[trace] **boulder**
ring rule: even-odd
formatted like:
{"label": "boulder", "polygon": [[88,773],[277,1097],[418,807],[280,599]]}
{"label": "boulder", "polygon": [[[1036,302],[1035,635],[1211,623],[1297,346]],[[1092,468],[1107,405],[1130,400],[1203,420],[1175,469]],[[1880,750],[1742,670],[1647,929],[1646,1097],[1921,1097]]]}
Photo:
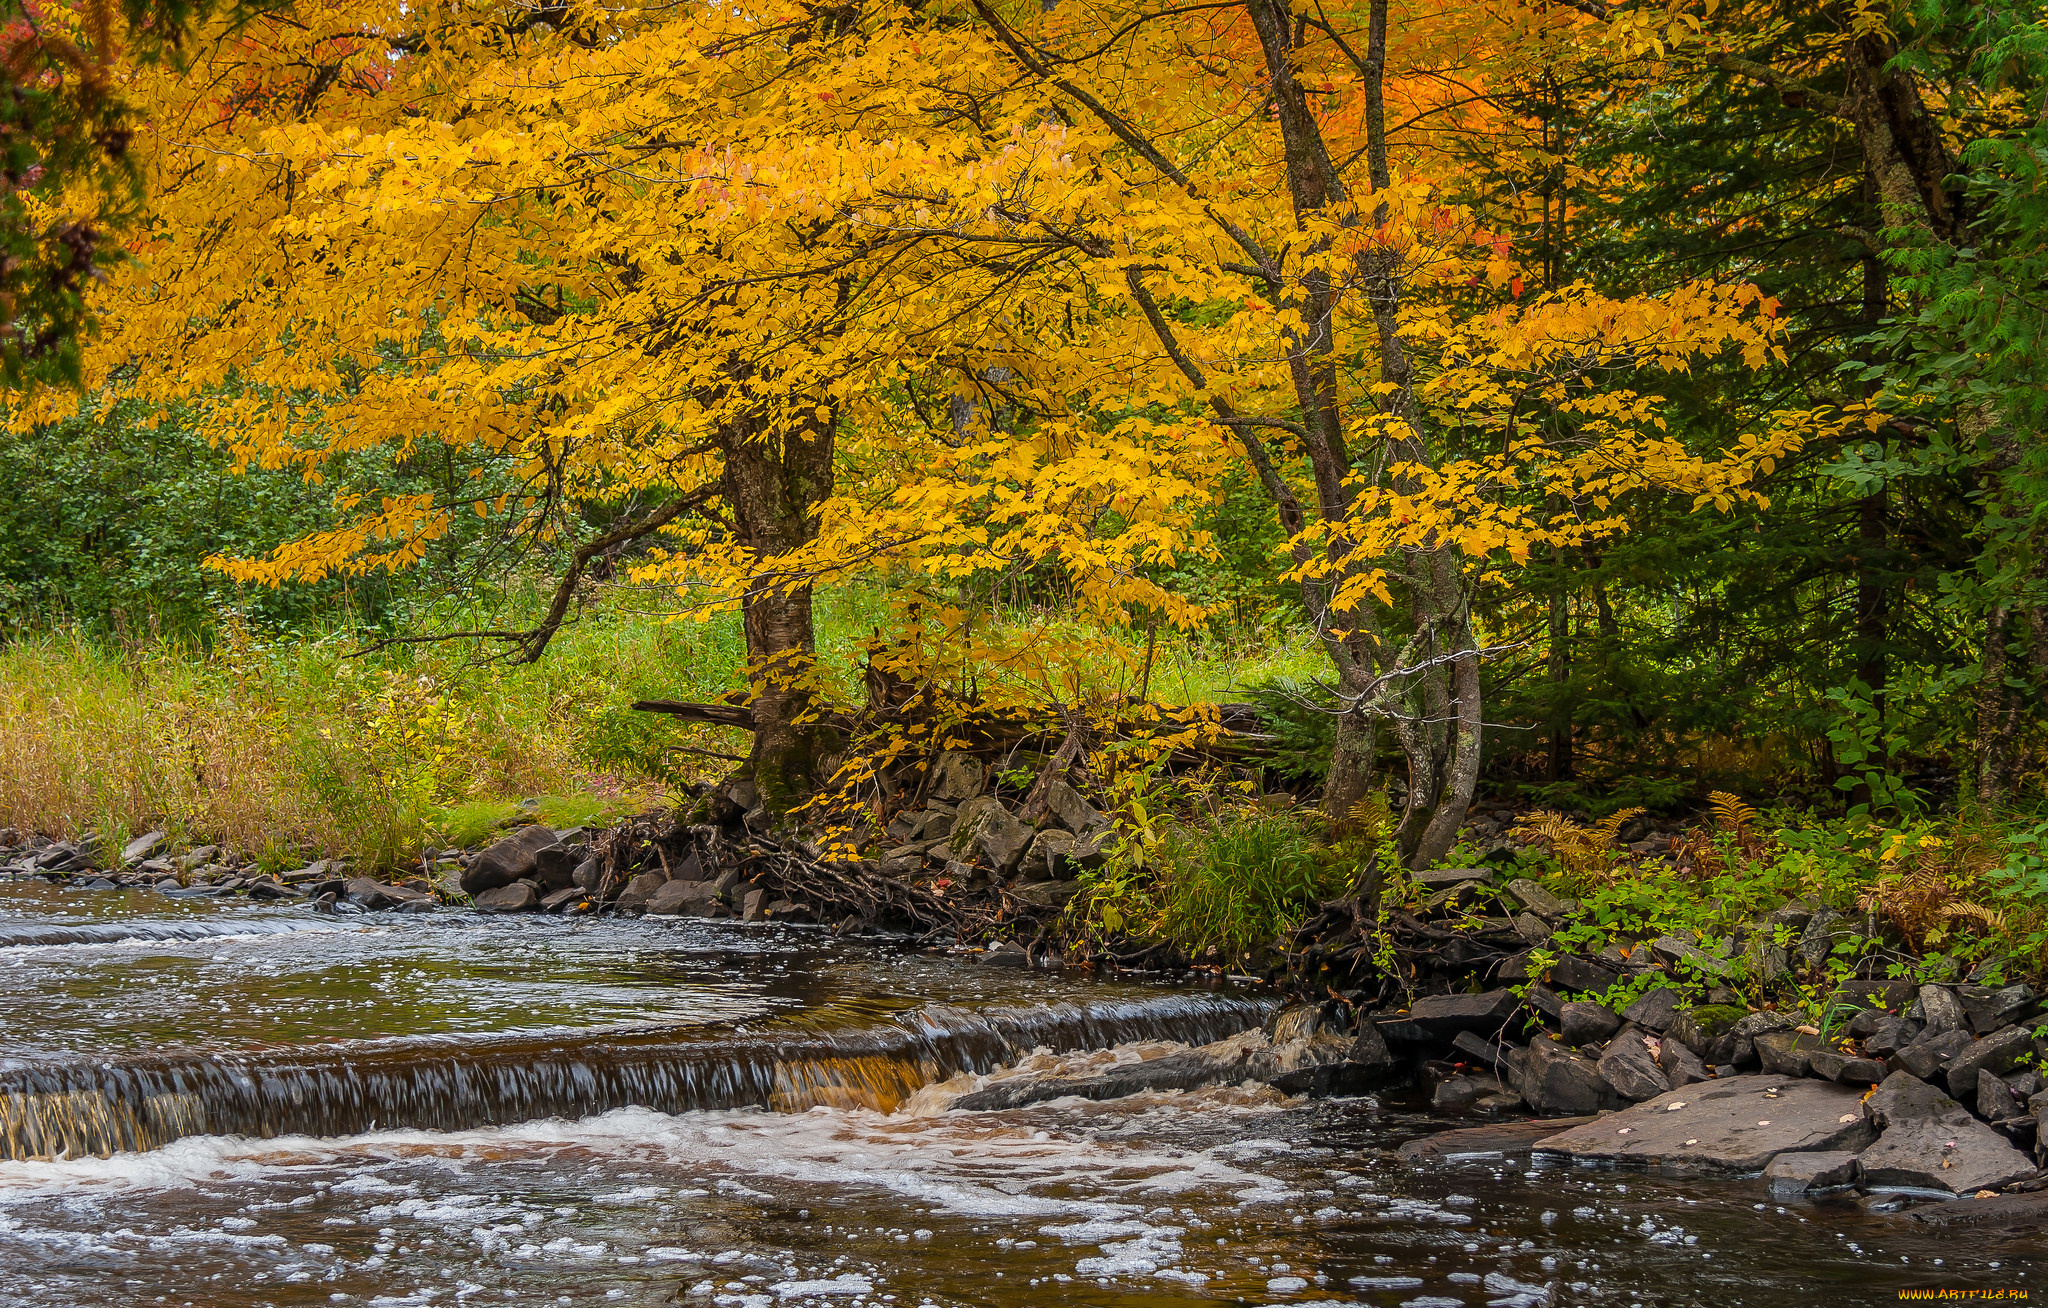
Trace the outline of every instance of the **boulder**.
{"label": "boulder", "polygon": [[1862,1037],[1863,1050],[1867,1056],[1878,1059],[1886,1059],[1908,1045],[1921,1032],[1918,1024],[1901,1016],[1885,1014],[1877,1017]]}
{"label": "boulder", "polygon": [[1797,951],[1808,972],[1819,971],[1831,956],[1835,945],[1849,939],[1856,933],[1852,924],[1841,915],[1827,908],[1821,908],[1814,913],[1800,937]]}
{"label": "boulder", "polygon": [[1038,832],[1018,869],[1019,879],[1030,882],[1062,879],[1068,875],[1069,855],[1077,839],[1072,833],[1052,827]]}
{"label": "boulder", "polygon": [[1621,1019],[1604,1005],[1588,1001],[1572,1001],[1561,1004],[1557,1016],[1562,1037],[1566,1044],[1577,1047],[1605,1040],[1621,1027]]}
{"label": "boulder", "polygon": [[1846,1085],[1867,1086],[1878,1084],[1886,1078],[1888,1070],[1882,1062],[1833,1049],[1820,1049],[1810,1055],[1810,1070],[1813,1075]]}
{"label": "boulder", "polygon": [[1407,1013],[1380,1020],[1381,1034],[1415,1043],[1447,1039],[1461,1031],[1495,1032],[1502,1028],[1521,1003],[1511,991],[1503,989],[1476,994],[1462,993],[1424,997],[1416,1000]]}
{"label": "boulder", "polygon": [[1920,1079],[1934,1080],[1953,1058],[1974,1043],[1968,1031],[1951,1028],[1940,1032],[1929,1030],[1896,1053],[1889,1061],[1895,1070],[1902,1070]]}
{"label": "boulder", "polygon": [[579,862],[573,870],[571,878],[572,884],[588,893],[593,893],[597,890],[600,877],[599,863],[595,857],[586,857]]}
{"label": "boulder", "polygon": [[1664,959],[1675,970],[1683,973],[1687,971],[1717,979],[1725,977],[1733,967],[1731,960],[1711,952],[1692,942],[1666,935],[1651,942],[1651,952]]}
{"label": "boulder", "polygon": [[1993,1124],[2028,1116],[2027,1106],[2006,1079],[1980,1067],[1975,1100],[1977,1114]]}
{"label": "boulder", "polygon": [[1612,1041],[1596,1063],[1599,1074],[1621,1099],[1634,1103],[1668,1092],[1673,1086],[1657,1061],[1656,1053],[1661,1041],[1637,1028],[1626,1028]]}
{"label": "boulder", "polygon": [[1031,1072],[991,1079],[981,1088],[952,1099],[949,1108],[964,1111],[1001,1111],[1070,1096],[1094,1100],[1114,1099],[1137,1093],[1192,1089],[1215,1084],[1232,1084],[1247,1078],[1254,1053],[1271,1053],[1271,1043],[1263,1030],[1253,1030],[1199,1048],[1174,1050],[1155,1056],[1121,1060],[1107,1067],[1067,1070],[1056,1067],[1051,1073]]}
{"label": "boulder", "polygon": [[986,948],[978,960],[986,966],[1017,968],[1027,968],[1030,962],[1027,950],[1013,941],[1000,941]]}
{"label": "boulder", "polygon": [[[1711,1065],[1726,1064],[1741,1066],[1755,1065],[1759,1060],[1755,1041],[1762,1034],[1784,1030],[1794,1025],[1791,1018],[1778,1012],[1760,1011],[1744,1015],[1708,1044],[1701,1052],[1701,1057]],[[1721,1012],[1738,1011],[1729,1005],[1714,1005],[1714,1009]]]}
{"label": "boulder", "polygon": [[526,826],[497,842],[473,859],[460,878],[460,889],[473,897],[483,891],[498,888],[533,874],[537,850],[558,844],[555,832],[543,825]]}
{"label": "boulder", "polygon": [[1787,1077],[1803,1077],[1811,1074],[1811,1055],[1830,1048],[1822,1037],[1783,1030],[1760,1033],[1753,1038],[1755,1051],[1764,1072]]}
{"label": "boulder", "polygon": [[2010,1026],[1975,1041],[1950,1059],[1943,1070],[1951,1095],[1974,1095],[1977,1085],[1977,1071],[1987,1068],[1997,1074],[2008,1070],[2033,1049],[2030,1030],[2017,1026]]}
{"label": "boulder", "polygon": [[1933,1086],[1906,1073],[1896,1071],[1862,1105],[1867,1120],[1882,1131],[1876,1143],[1862,1151],[1860,1160],[1865,1187],[1909,1187],[1967,1194],[2008,1184],[2034,1174],[2030,1160],[1994,1130],[1977,1121],[1963,1106]]}
{"label": "boulder", "polygon": [[1013,888],[1010,894],[1020,904],[1039,909],[1054,909],[1063,907],[1080,889],[1079,880],[1056,880],[1035,882]]}
{"label": "boulder", "polygon": [[535,850],[530,877],[545,895],[576,887],[574,875],[577,868],[586,858],[586,852],[582,847],[554,844]]}
{"label": "boulder", "polygon": [[659,872],[643,872],[632,877],[616,899],[616,907],[623,912],[634,912],[643,911],[652,895],[666,883],[666,878]]}
{"label": "boulder", "polygon": [[1918,1001],[1923,1011],[1924,1031],[1926,1035],[1939,1035],[1968,1028],[1968,1015],[1952,989],[1943,986],[1927,985],[1920,988]]}
{"label": "boulder", "polygon": [[358,876],[344,882],[343,892],[349,900],[364,909],[372,911],[398,907],[409,902],[426,901],[430,906],[434,897],[404,887],[386,884],[367,876]]}
{"label": "boulder", "polygon": [[522,879],[511,883],[481,892],[473,897],[473,904],[477,910],[488,913],[510,913],[534,910],[539,906],[539,897],[533,883]]}
{"label": "boulder", "polygon": [[1763,1178],[1774,1199],[1799,1199],[1813,1192],[1846,1187],[1855,1183],[1860,1171],[1857,1154],[1845,1151],[1783,1153],[1773,1158],[1763,1171]]}
{"label": "boulder", "polygon": [[168,834],[165,830],[153,830],[129,841],[123,848],[121,854],[121,863],[126,864],[135,863],[149,858],[167,840]]}
{"label": "boulder", "polygon": [[1015,817],[992,795],[967,800],[962,806],[948,842],[949,849],[962,861],[977,858],[1005,875],[1016,868],[1033,839],[1033,831]]}
{"label": "boulder", "polygon": [[1534,945],[1539,944],[1549,939],[1553,933],[1551,927],[1542,919],[1530,912],[1523,912],[1516,915],[1512,920],[1514,932],[1524,944]]}
{"label": "boulder", "polygon": [[1439,890],[1476,883],[1483,884],[1491,879],[1492,873],[1488,868],[1452,868],[1448,869],[1429,869],[1411,874],[1412,880],[1418,885],[1431,890]]}
{"label": "boulder", "polygon": [[571,886],[545,895],[539,902],[540,909],[545,912],[559,912],[572,905],[584,902],[588,895],[581,887]]}
{"label": "boulder", "polygon": [[1114,830],[1104,829],[1093,834],[1076,838],[1068,853],[1071,866],[1081,870],[1094,870],[1103,866],[1117,843],[1117,838]]}
{"label": "boulder", "polygon": [[759,888],[746,890],[740,897],[739,908],[742,920],[750,922],[765,921],[768,916],[769,891]]}
{"label": "boulder", "polygon": [[1048,784],[1044,797],[1049,812],[1064,828],[1077,835],[1088,835],[1108,828],[1111,824],[1110,819],[1090,804],[1072,786],[1061,780],[1055,779]]}
{"label": "boulder", "polygon": [[1524,878],[1519,878],[1509,882],[1506,888],[1508,895],[1527,910],[1545,919],[1556,920],[1566,916],[1565,907],[1559,899],[1534,881]]}
{"label": "boulder", "polygon": [[1621,1016],[1631,1023],[1659,1033],[1668,1030],[1677,1013],[1677,992],[1667,987],[1660,986],[1646,992],[1625,1008]]}
{"label": "boulder", "polygon": [[1677,1039],[1667,1036],[1660,1043],[1657,1055],[1658,1065],[1674,1089],[1710,1079],[1709,1071],[1701,1059],[1688,1047]]}
{"label": "boulder", "polygon": [[1584,992],[1605,992],[1619,980],[1619,973],[1601,965],[1573,955],[1565,955],[1554,962],[1548,972],[1549,983],[1561,990]]}
{"label": "boulder", "polygon": [[1531,1110],[1539,1114],[1584,1114],[1615,1106],[1616,1094],[1601,1076],[1595,1063],[1556,1041],[1540,1038],[1532,1041],[1510,1069],[1516,1088]]}
{"label": "boulder", "polygon": [[2036,995],[2030,986],[2016,984],[2000,989],[1971,985],[1957,987],[1955,995],[1967,1017],[1970,1030],[1977,1035],[1987,1035],[2024,1020],[2034,1012]]}
{"label": "boulder", "polygon": [[1499,1080],[1489,1075],[1456,1074],[1442,1081],[1432,1090],[1431,1109],[1440,1112],[1462,1112],[1482,1100],[1505,1093],[1505,1088]]}
{"label": "boulder", "polygon": [[715,883],[704,881],[667,881],[647,896],[645,907],[649,916],[714,916],[721,905],[718,887]]}
{"label": "boulder", "polygon": [[1978,1231],[2003,1236],[2048,1235],[2048,1190],[2030,1193],[1998,1195],[1961,1202],[1935,1203],[1915,1207],[1901,1215],[1901,1219],[1925,1229]]}
{"label": "boulder", "polygon": [[957,751],[941,752],[933,764],[927,795],[944,803],[956,804],[980,796],[985,784],[987,769],[972,755]]}
{"label": "boulder", "polygon": [[1537,1153],[1586,1163],[1646,1167],[1671,1175],[1755,1174],[1783,1153],[1856,1151],[1869,1141],[1873,1129],[1860,1110],[1857,1092],[1831,1083],[1749,1074],[1683,1087],[1540,1142]]}

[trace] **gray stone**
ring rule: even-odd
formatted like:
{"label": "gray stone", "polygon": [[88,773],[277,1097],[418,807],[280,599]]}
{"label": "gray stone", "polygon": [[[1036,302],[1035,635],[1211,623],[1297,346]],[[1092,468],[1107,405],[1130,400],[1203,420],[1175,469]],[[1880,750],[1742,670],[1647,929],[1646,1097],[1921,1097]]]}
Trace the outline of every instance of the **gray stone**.
{"label": "gray stone", "polygon": [[1079,890],[1080,884],[1077,879],[1035,882],[1015,887],[1010,891],[1012,898],[1022,904],[1037,909],[1054,909],[1063,907]]}
{"label": "gray stone", "polygon": [[1524,878],[1519,878],[1509,882],[1506,888],[1508,894],[1525,909],[1546,919],[1559,919],[1567,915],[1561,901],[1534,881]]}
{"label": "gray stone", "polygon": [[1991,1233],[2006,1236],[2048,1235],[2048,1190],[2029,1193],[2004,1194],[1962,1202],[1936,1203],[1915,1207],[1900,1215],[1901,1220],[1938,1231],[1957,1230]]}
{"label": "gray stone", "polygon": [[411,901],[432,901],[433,897],[404,887],[386,884],[366,876],[358,876],[345,882],[343,892],[350,901],[367,910],[394,908]]}
{"label": "gray stone", "polygon": [[927,795],[944,803],[959,803],[980,795],[985,785],[986,771],[982,764],[971,755],[956,751],[948,751],[940,754],[934,763]]}
{"label": "gray stone", "polygon": [[1929,1031],[1896,1053],[1889,1061],[1896,1068],[1924,1080],[1934,1080],[1954,1057],[1975,1043],[1966,1030],[1951,1029],[1940,1033]]}
{"label": "gray stone", "polygon": [[250,884],[246,889],[249,898],[267,900],[302,899],[306,897],[302,892],[285,886],[275,880],[267,878],[260,878]]}
{"label": "gray stone", "polygon": [[1504,1086],[1494,1077],[1459,1074],[1450,1077],[1437,1085],[1432,1093],[1431,1108],[1441,1112],[1457,1112],[1470,1108],[1481,1100],[1504,1093]]}
{"label": "gray stone", "polygon": [[1879,1059],[1888,1058],[1911,1043],[1918,1035],[1921,1029],[1918,1024],[1901,1016],[1883,1015],[1872,1023],[1861,1041],[1866,1055]]}
{"label": "gray stone", "polygon": [[1510,1070],[1517,1089],[1532,1111],[1541,1114],[1572,1114],[1589,1113],[1614,1106],[1617,1101],[1614,1091],[1601,1076],[1595,1063],[1556,1041],[1538,1037],[1522,1053]]}
{"label": "gray stone", "polygon": [[1667,987],[1661,986],[1646,992],[1623,1010],[1622,1016],[1630,1022],[1650,1030],[1661,1032],[1668,1030],[1677,1013],[1677,992]]}
{"label": "gray stone", "polygon": [[2006,1185],[2032,1175],[2034,1168],[2028,1159],[1991,1128],[1977,1121],[1962,1105],[1921,1080],[1902,1072],[1891,1075],[1864,1103],[1864,1114],[1882,1133],[1876,1143],[1863,1151],[1860,1159],[1865,1187],[1909,1187],[1969,1194]]}
{"label": "gray stone", "polygon": [[1696,1053],[1680,1041],[1667,1035],[1660,1043],[1657,1055],[1657,1062],[1673,1089],[1710,1079],[1710,1074],[1706,1066]]}
{"label": "gray stone", "polygon": [[[1509,1066],[1516,1051],[1514,1046],[1502,1044],[1491,1038],[1472,1031],[1461,1031],[1454,1036],[1451,1045],[1453,1052],[1465,1055],[1477,1065],[1487,1069],[1497,1076]],[[1378,1028],[1368,1021],[1363,1028],[1378,1034]]]}
{"label": "gray stone", "polygon": [[1119,840],[1114,830],[1105,829],[1092,835],[1077,837],[1068,853],[1071,866],[1081,870],[1095,870],[1103,866]]}
{"label": "gray stone", "polygon": [[1994,1123],[2028,1116],[2026,1107],[2007,1080],[1987,1069],[1979,1068],[1976,1096],[1976,1110],[1979,1116]]}
{"label": "gray stone", "polygon": [[1537,1153],[1589,1163],[1648,1167],[1670,1175],[1755,1174],[1782,1153],[1856,1151],[1871,1139],[1872,1129],[1860,1109],[1856,1091],[1826,1082],[1752,1074],[1685,1086],[1541,1142]]}
{"label": "gray stone", "polygon": [[1844,917],[1829,909],[1821,908],[1814,913],[1801,935],[1798,946],[1798,953],[1809,972],[1818,971],[1827,963],[1836,944],[1846,940],[1854,934],[1853,928]]}
{"label": "gray stone", "polygon": [[1832,1049],[1821,1049],[1810,1055],[1810,1069],[1813,1075],[1847,1085],[1866,1086],[1878,1084],[1885,1079],[1888,1070],[1882,1062]]}
{"label": "gray stone", "polygon": [[1077,839],[1070,831],[1048,828],[1038,832],[1019,867],[1018,876],[1026,882],[1064,879],[1069,875],[1069,855]]}
{"label": "gray stone", "polygon": [[2001,1074],[2013,1067],[2021,1057],[2031,1052],[2031,1034],[2026,1028],[2011,1026],[1995,1032],[1976,1041],[1949,1060],[1944,1071],[1951,1094],[1959,1096],[1976,1093],[1977,1073],[1982,1068]]}
{"label": "gray stone", "polygon": [[484,891],[497,888],[533,874],[537,850],[558,844],[554,831],[544,826],[535,825],[525,827],[497,842],[473,859],[460,878],[460,889],[473,897]]}
{"label": "gray stone", "polygon": [[1772,1196],[1778,1199],[1799,1199],[1811,1193],[1854,1185],[1860,1171],[1858,1155],[1844,1151],[1780,1153],[1764,1169],[1763,1178]]}
{"label": "gray stone", "polygon": [[1802,899],[1795,898],[1765,916],[1764,922],[1767,927],[1774,928],[1781,926],[1787,927],[1795,934],[1803,930],[1813,916],[1813,908]]}
{"label": "gray stone", "polygon": [[1655,1056],[1662,1042],[1637,1028],[1628,1028],[1616,1036],[1599,1058],[1597,1068],[1602,1078],[1622,1100],[1637,1102],[1655,1097],[1673,1088]]}
{"label": "gray stone", "polygon": [[1490,880],[1492,875],[1490,869],[1482,868],[1429,869],[1411,874],[1413,880],[1417,885],[1434,890],[1439,890],[1471,883],[1484,883]]}
{"label": "gray stone", "polygon": [[1432,1036],[1446,1040],[1459,1031],[1497,1032],[1519,1006],[1519,1001],[1511,991],[1503,989],[1476,994],[1461,993],[1419,998],[1411,1005],[1405,1020]]}
{"label": "gray stone", "polygon": [[1956,988],[1956,996],[1967,1016],[1970,1029],[1977,1035],[1987,1035],[2019,1021],[2034,1008],[2035,992],[2023,983],[1999,989],[1967,985]]}
{"label": "gray stone", "polygon": [[1733,965],[1729,960],[1708,951],[1693,943],[1671,936],[1665,936],[1652,941],[1650,947],[1653,953],[1666,960],[1674,970],[1682,972],[1689,970],[1707,976],[1718,978],[1727,975]]}
{"label": "gray stone", "polygon": [[646,912],[652,916],[713,916],[722,905],[717,883],[705,881],[668,881],[657,888],[646,898]]}
{"label": "gray stone", "polygon": [[1923,1010],[1926,1035],[1939,1035],[1968,1028],[1968,1014],[1949,987],[1929,985],[1920,988],[1918,1001]]}
{"label": "gray stone", "polygon": [[123,847],[120,861],[124,864],[140,862],[150,857],[167,838],[168,832],[161,830],[153,830],[130,841]]}
{"label": "gray stone", "polygon": [[1070,785],[1062,780],[1054,779],[1048,786],[1044,796],[1050,814],[1067,830],[1077,835],[1088,835],[1110,827],[1110,819],[1090,804]]}
{"label": "gray stone", "polygon": [[768,917],[767,908],[769,901],[769,893],[766,889],[754,888],[741,895],[739,906],[742,919],[749,922],[763,921]]}
{"label": "gray stone", "polygon": [[639,911],[644,910],[648,900],[667,880],[661,872],[643,872],[631,878],[618,897],[616,905],[620,911]]}
{"label": "gray stone", "polygon": [[1001,941],[987,947],[978,960],[985,966],[1023,968],[1029,967],[1029,956],[1025,948],[1012,941]]}
{"label": "gray stone", "polygon": [[539,901],[535,886],[530,882],[521,880],[481,892],[473,897],[473,904],[477,910],[488,913],[509,913],[533,910],[538,907]]}
{"label": "gray stone", "polygon": [[599,863],[595,857],[586,857],[578,863],[572,873],[572,884],[588,893],[593,893],[597,890],[600,877]]}
{"label": "gray stone", "polygon": [[1552,931],[1551,927],[1533,913],[1524,912],[1516,915],[1513,921],[1513,927],[1516,934],[1523,943],[1532,945],[1539,944],[1551,937]]}
{"label": "gray stone", "polygon": [[1604,1040],[1621,1027],[1621,1019],[1604,1005],[1588,1001],[1573,1001],[1562,1004],[1558,1016],[1562,1037],[1566,1044],[1576,1047]]}
{"label": "gray stone", "polygon": [[584,902],[588,895],[581,887],[571,886],[545,895],[540,901],[539,906],[542,912],[558,912],[572,905]]}
{"label": "gray stone", "polygon": [[576,869],[585,858],[586,852],[581,848],[558,844],[541,847],[535,851],[530,879],[534,881],[544,895],[575,887],[574,874]]}
{"label": "gray stone", "polygon": [[964,861],[977,857],[999,872],[1006,874],[1015,869],[1032,842],[1034,833],[1016,818],[992,795],[968,800],[962,807],[947,845],[955,857]]}
{"label": "gray stone", "polygon": [[1561,990],[1604,993],[1618,981],[1618,973],[1600,965],[1573,955],[1565,955],[1554,962],[1548,972],[1550,983]]}
{"label": "gray stone", "polygon": [[1805,1077],[1811,1072],[1811,1054],[1829,1048],[1821,1037],[1789,1031],[1770,1031],[1754,1036],[1754,1049],[1765,1073],[1788,1077]]}
{"label": "gray stone", "polygon": [[1442,1131],[1403,1144],[1395,1151],[1404,1161],[1420,1164],[1468,1160],[1485,1160],[1530,1154],[1540,1141],[1591,1120],[1585,1117],[1518,1121]]}

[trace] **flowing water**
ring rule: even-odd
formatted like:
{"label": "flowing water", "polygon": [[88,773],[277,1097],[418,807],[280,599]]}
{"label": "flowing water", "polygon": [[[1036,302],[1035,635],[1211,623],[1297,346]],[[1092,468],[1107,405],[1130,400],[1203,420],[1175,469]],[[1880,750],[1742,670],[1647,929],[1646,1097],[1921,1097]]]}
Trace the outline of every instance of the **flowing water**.
{"label": "flowing water", "polygon": [[983,1114],[937,1112],[920,1086],[1013,1061],[1037,1047],[1077,1051],[1137,1040],[1208,1041],[1259,1023],[1271,1003],[1253,991],[1166,989],[992,969],[801,929],[686,920],[488,919],[455,913],[332,918],[297,908],[171,900],[148,892],[69,892],[26,880],[0,884],[0,970],[10,1011],[0,1030],[0,1305],[606,1304],[760,1308],[1071,1304],[1147,1308],[1224,1304],[1446,1308],[1564,1304],[1896,1303],[1900,1288],[2032,1288],[2038,1246],[1918,1231],[1878,1203],[1767,1205],[1753,1182],[1684,1183],[1473,1158],[1418,1171],[1389,1151],[1444,1125],[1390,1098],[1309,1102],[1242,1087]]}

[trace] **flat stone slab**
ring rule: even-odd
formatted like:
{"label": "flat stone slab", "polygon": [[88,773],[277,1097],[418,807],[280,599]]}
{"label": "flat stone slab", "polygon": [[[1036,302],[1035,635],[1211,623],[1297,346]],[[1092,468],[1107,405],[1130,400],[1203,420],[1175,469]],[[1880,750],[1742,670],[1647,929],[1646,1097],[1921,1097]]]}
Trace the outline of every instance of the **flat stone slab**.
{"label": "flat stone slab", "polygon": [[1905,1221],[1929,1228],[1979,1230],[2016,1233],[2048,1233],[2048,1191],[2027,1194],[2001,1195],[1980,1199],[1975,1198],[1933,1203],[1911,1209],[1901,1215]]}
{"label": "flat stone slab", "polygon": [[1458,1160],[1463,1158],[1483,1159],[1530,1153],[1540,1141],[1576,1126],[1596,1121],[1590,1116],[1524,1120],[1442,1131],[1403,1144],[1395,1151],[1402,1160],[1418,1164]]}
{"label": "flat stone slab", "polygon": [[1977,1120],[1969,1111],[1936,1088],[1902,1072],[1891,1075],[1863,1106],[1870,1121],[1883,1129],[1880,1138],[1861,1154],[1862,1182],[1867,1188],[1896,1187],[1943,1190],[1960,1195],[1999,1187],[2034,1175],[2034,1165],[1997,1132]]}
{"label": "flat stone slab", "polygon": [[1858,1091],[1828,1082],[1753,1074],[1688,1085],[1539,1142],[1538,1157],[1566,1158],[1577,1163],[1651,1169],[1670,1175],[1759,1174],[1778,1154],[1860,1150],[1871,1139],[1872,1129],[1863,1114]]}

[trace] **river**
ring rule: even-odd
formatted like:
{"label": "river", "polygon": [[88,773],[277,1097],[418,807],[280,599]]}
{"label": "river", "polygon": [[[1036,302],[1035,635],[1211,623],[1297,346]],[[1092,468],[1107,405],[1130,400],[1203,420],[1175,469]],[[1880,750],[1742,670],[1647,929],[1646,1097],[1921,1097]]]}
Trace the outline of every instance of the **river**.
{"label": "river", "polygon": [[760,1308],[1070,1304],[1154,1308],[1217,1304],[1439,1308],[1897,1302],[1902,1287],[2030,1287],[2038,1249],[1917,1231],[1890,1212],[1897,1199],[1768,1204],[1754,1182],[1679,1182],[1478,1157],[1418,1170],[1390,1150],[1446,1125],[1397,1095],[1308,1102],[1252,1086],[982,1114],[932,1111],[930,1082],[990,1069],[1036,1047],[1090,1049],[1135,1040],[1205,1041],[1257,1024],[1272,1002],[1248,988],[1175,989],[997,969],[802,928],[688,920],[485,918],[457,911],[330,918],[306,910],[127,891],[69,891],[25,879],[0,884],[0,1305],[606,1304]]}

